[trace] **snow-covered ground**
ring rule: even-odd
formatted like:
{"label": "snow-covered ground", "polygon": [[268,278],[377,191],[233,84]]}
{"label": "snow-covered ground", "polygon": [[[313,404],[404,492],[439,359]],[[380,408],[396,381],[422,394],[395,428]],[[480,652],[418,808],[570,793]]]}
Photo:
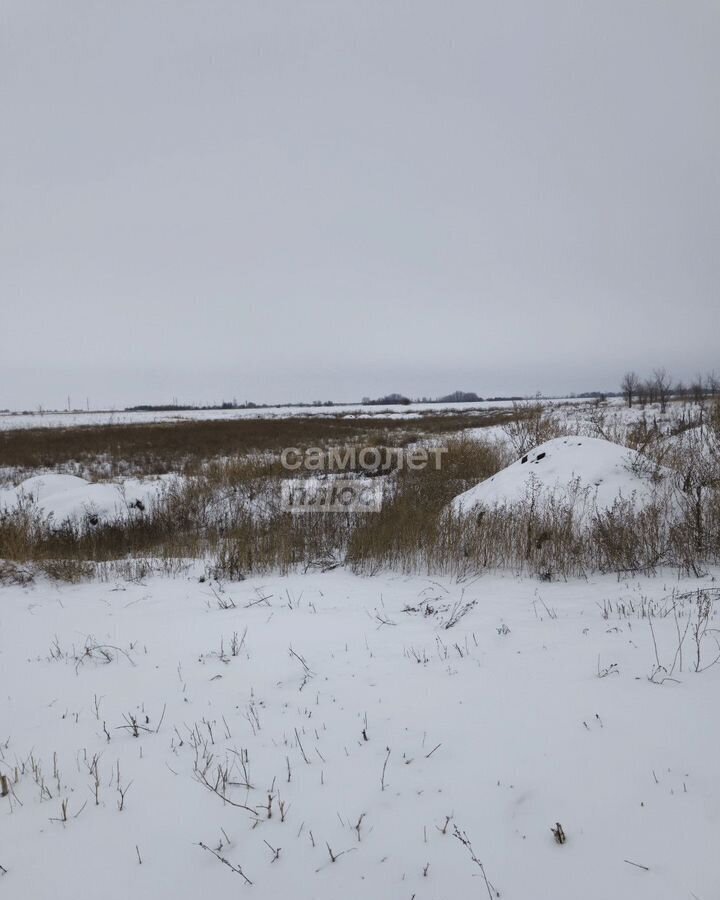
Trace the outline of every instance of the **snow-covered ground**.
{"label": "snow-covered ground", "polygon": [[[420,413],[442,413],[453,412],[470,414],[477,411],[512,408],[512,401],[484,401],[476,403],[414,403],[410,405],[369,405],[353,404],[329,406],[268,407],[255,409],[200,410],[130,411],[121,410],[29,413],[0,413],[0,430],[46,427],[72,427],[86,425],[108,425],[184,421],[230,421],[238,419],[262,419],[312,416],[325,417],[369,418],[374,417],[409,419],[418,418]],[[561,398],[543,401],[551,405],[574,404],[585,404],[591,402],[586,400],[567,400]]]}
{"label": "snow-covered ground", "polygon": [[59,524],[67,520],[81,520],[94,517],[99,521],[132,515],[149,508],[155,498],[161,493],[163,487],[177,476],[162,476],[149,480],[129,478],[119,483],[110,482],[94,483],[73,475],[49,473],[26,478],[16,486],[0,488],[0,511],[6,509],[10,510],[24,503],[30,503],[46,517],[51,518]]}
{"label": "snow-covered ground", "polygon": [[[341,570],[220,585],[198,582],[198,573],[137,583],[0,587],[0,774],[7,777],[9,795],[0,798],[0,893],[10,900],[232,896],[326,900],[362,897],[395,900],[489,897],[566,900],[712,900],[720,895],[716,847],[720,838],[720,769],[717,764],[719,665],[695,673],[694,601],[678,594],[713,585],[712,578],[679,582],[672,576],[621,582],[612,576],[556,585],[493,575],[462,585],[443,579],[385,576],[361,579]],[[707,632],[700,642],[701,668],[717,657],[718,646]],[[568,840],[559,845],[551,832],[559,821]],[[686,636],[678,659],[678,634]]]}

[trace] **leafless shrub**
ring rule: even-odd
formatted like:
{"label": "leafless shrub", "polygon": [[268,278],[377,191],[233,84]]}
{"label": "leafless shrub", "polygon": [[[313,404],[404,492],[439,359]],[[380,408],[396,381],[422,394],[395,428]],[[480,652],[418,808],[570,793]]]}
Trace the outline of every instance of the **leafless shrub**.
{"label": "leafless shrub", "polygon": [[[710,621],[713,614],[713,601],[718,593],[705,590],[698,590],[695,600],[696,615],[690,627],[695,649],[694,670],[699,673],[720,662],[720,642],[717,637],[718,629],[710,628]],[[704,645],[708,639],[712,639],[718,652],[709,661],[704,658]]]}
{"label": "leafless shrub", "polygon": [[447,618],[443,623],[442,628],[449,629],[453,627],[477,605],[477,600],[464,601],[464,590],[460,599],[453,605]]}
{"label": "leafless shrub", "polygon": [[514,452],[518,457],[523,456],[539,445],[562,434],[562,430],[555,416],[549,407],[538,400],[513,404],[513,418],[504,425],[503,429]]}
{"label": "leafless shrub", "polygon": [[[653,646],[654,663],[648,679],[652,682],[659,684],[669,681],[678,681],[674,675],[683,673],[684,659],[683,652],[686,639],[689,634],[694,646],[693,653],[693,672],[700,673],[720,662],[720,642],[717,636],[719,630],[710,626],[715,613],[714,604],[720,597],[720,588],[700,588],[695,591],[681,593],[675,590],[666,601],[655,609],[654,614],[647,617]],[[672,613],[674,628],[674,653],[667,663],[662,661],[653,619],[668,619]],[[708,644],[711,648],[709,656],[707,650]],[[686,624],[682,628],[683,618]]]}
{"label": "leafless shrub", "polygon": [[33,572],[30,568],[5,560],[0,560],[0,585],[16,585],[25,586],[32,583],[35,577]]}

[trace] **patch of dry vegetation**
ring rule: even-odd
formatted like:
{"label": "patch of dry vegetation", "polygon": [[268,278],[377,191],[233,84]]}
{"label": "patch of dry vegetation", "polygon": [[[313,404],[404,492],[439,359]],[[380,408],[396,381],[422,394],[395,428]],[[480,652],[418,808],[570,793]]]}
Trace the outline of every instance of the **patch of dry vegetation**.
{"label": "patch of dry vegetation", "polygon": [[95,479],[132,475],[140,477],[175,472],[194,475],[211,460],[243,457],[258,453],[280,453],[284,447],[341,446],[346,444],[404,446],[427,436],[461,432],[465,429],[504,424],[513,413],[507,409],[463,414],[424,414],[419,419],[367,418],[349,418],[341,415],[219,421],[184,421],[143,424],[95,425],[67,428],[41,428],[0,431],[0,468],[30,472],[39,469],[57,470],[62,467]]}
{"label": "patch of dry vegetation", "polygon": [[[698,575],[708,563],[720,561],[720,406],[714,404],[676,428],[663,430],[642,420],[626,433],[626,442],[638,449],[648,477],[661,466],[674,472],[671,488],[642,508],[620,499],[612,509],[587,515],[586,496],[563,496],[540,506],[531,495],[512,509],[484,509],[460,516],[448,510],[449,500],[508,465],[514,453],[504,444],[450,437],[439,429],[447,417],[435,416],[412,424],[395,420],[281,420],[269,422],[200,423],[154,426],[123,426],[118,433],[105,429],[84,429],[65,447],[61,432],[43,431],[43,437],[55,441],[52,459],[77,459],[79,438],[92,435],[84,449],[110,453],[117,438],[116,459],[145,472],[178,465],[186,477],[169,482],[143,514],[90,525],[84,520],[50,525],[29,502],[0,515],[0,557],[23,573],[38,569],[55,578],[73,580],[122,572],[129,577],[141,577],[152,565],[173,572],[190,560],[206,560],[211,575],[233,579],[253,573],[347,566],[367,575],[383,569],[444,574],[462,578],[485,569],[503,568],[551,579],[601,572],[654,572],[667,565]],[[379,513],[293,514],[282,507],[281,482],[292,474],[280,466],[278,451],[287,446],[320,447],[402,446],[414,440],[435,441],[444,434],[442,468],[392,469],[381,478],[384,503]],[[505,426],[510,447],[520,452],[559,433],[558,417],[535,403],[517,408]],[[599,404],[585,418],[583,428],[601,436],[618,427]],[[453,416],[454,431],[477,422]],[[16,449],[32,445],[31,435],[24,431]],[[244,452],[230,445],[241,434]]]}

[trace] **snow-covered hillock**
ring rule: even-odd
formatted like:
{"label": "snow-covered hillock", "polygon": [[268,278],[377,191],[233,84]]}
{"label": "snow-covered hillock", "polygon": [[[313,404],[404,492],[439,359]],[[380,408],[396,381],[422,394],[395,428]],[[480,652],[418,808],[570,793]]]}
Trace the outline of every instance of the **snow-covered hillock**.
{"label": "snow-covered hillock", "polygon": [[451,504],[455,512],[466,513],[478,507],[509,507],[532,499],[538,502],[552,498],[567,498],[576,503],[580,498],[586,508],[601,510],[609,509],[620,499],[631,501],[637,506],[646,505],[656,494],[659,486],[644,471],[643,461],[635,451],[603,439],[573,436],[556,438],[542,444],[495,475],[456,497]]}
{"label": "snow-covered hillock", "polygon": [[0,510],[11,510],[21,504],[31,503],[47,518],[59,523],[69,520],[92,520],[99,522],[141,513],[150,507],[151,503],[160,493],[171,476],[166,476],[150,481],[127,479],[120,484],[111,482],[92,483],[74,475],[49,473],[28,478],[21,482],[16,487],[0,488]]}

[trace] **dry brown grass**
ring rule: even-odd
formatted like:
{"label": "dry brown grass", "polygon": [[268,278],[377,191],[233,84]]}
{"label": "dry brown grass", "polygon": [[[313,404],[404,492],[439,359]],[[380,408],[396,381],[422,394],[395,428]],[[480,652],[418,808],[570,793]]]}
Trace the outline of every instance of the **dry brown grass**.
{"label": "dry brown grass", "polygon": [[[0,560],[11,561],[7,573],[41,571],[54,578],[73,581],[89,577],[143,577],[154,567],[176,573],[191,560],[205,560],[214,576],[233,578],[259,572],[300,570],[346,563],[362,574],[386,569],[443,573],[462,578],[484,569],[503,568],[554,579],[600,572],[653,572],[667,565],[698,574],[708,562],[720,562],[720,464],[713,455],[720,446],[720,413],[709,411],[705,438],[687,428],[685,442],[664,457],[678,474],[679,505],[663,498],[644,510],[619,502],[612,511],[581,518],[573,504],[560,499],[539,509],[530,503],[509,510],[492,509],[460,517],[447,510],[450,499],[499,470],[510,461],[500,445],[448,435],[479,424],[475,417],[433,416],[419,421],[318,419],[193,423],[75,429],[72,434],[42,430],[40,446],[33,446],[33,432],[11,433],[15,438],[4,443],[4,464],[27,465],[29,459],[56,466],[84,460],[89,467],[103,460],[113,472],[128,466],[139,475],[166,470],[184,471],[185,477],[168,484],[150,508],[130,519],[123,517],[91,527],[79,520],[51,527],[30,503],[0,515]],[[439,471],[432,464],[418,472],[403,468],[383,477],[384,501],[381,512],[294,515],[281,508],[281,480],[289,475],[279,463],[278,452],[286,446],[399,447],[421,438],[430,441],[439,438],[447,449]],[[528,430],[545,429],[547,422],[530,411],[514,434],[525,439]],[[648,440],[648,466],[656,465],[655,450],[662,442]],[[494,417],[482,417],[483,424],[496,424]]]}
{"label": "dry brown grass", "polygon": [[504,423],[513,412],[505,410],[489,410],[470,414],[429,414],[410,420],[379,418],[352,419],[338,416],[318,417],[291,417],[280,419],[240,419],[229,421],[187,421],[144,424],[97,425],[68,428],[41,428],[0,431],[0,467],[19,470],[52,469],[73,464],[81,471],[98,478],[132,474],[151,475],[170,472],[195,473],[209,460],[267,452],[278,453],[285,447],[324,447],[349,444],[404,446],[426,436],[456,433],[465,429]]}

